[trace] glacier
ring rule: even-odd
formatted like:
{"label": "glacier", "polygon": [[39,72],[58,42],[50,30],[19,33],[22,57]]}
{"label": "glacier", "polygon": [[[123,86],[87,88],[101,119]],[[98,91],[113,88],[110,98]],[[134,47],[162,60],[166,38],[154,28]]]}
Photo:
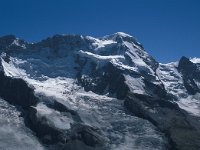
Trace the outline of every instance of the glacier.
{"label": "glacier", "polygon": [[[187,59],[181,59],[180,62],[176,62],[165,64],[158,63],[153,57],[148,54],[140,43],[132,36],[122,32],[121,32],[99,38],[95,38],[90,36],[74,35],[56,35],[36,43],[29,43],[23,40],[10,36],[0,37],[1,65],[1,71],[5,80],[16,80],[23,81],[27,84],[28,88],[33,89],[34,98],[38,99],[36,103],[24,107],[19,105],[22,103],[14,103],[15,99],[9,99],[0,89],[0,95],[2,103],[0,110],[3,114],[5,113],[4,106],[9,107],[14,113],[11,117],[17,118],[12,120],[12,126],[7,126],[15,136],[11,138],[4,130],[0,133],[2,141],[8,141],[9,138],[12,143],[0,142],[0,147],[9,149],[13,149],[16,145],[21,149],[29,147],[31,149],[57,149],[88,150],[93,149],[102,150],[106,149],[115,150],[130,150],[134,149],[143,150],[148,150],[153,149],[157,150],[178,149],[184,150],[191,149],[195,149],[199,147],[199,132],[198,121],[196,121],[200,114],[199,110],[200,82],[198,75],[199,58]],[[194,66],[194,76],[188,76],[188,70],[181,66],[182,62],[190,67],[190,65]],[[2,126],[5,122],[2,116],[0,120]],[[7,86],[3,84],[2,88],[8,91]],[[188,86],[192,89],[192,93],[188,90]],[[20,142],[25,137],[26,141]],[[194,140],[189,139],[193,136]]]}

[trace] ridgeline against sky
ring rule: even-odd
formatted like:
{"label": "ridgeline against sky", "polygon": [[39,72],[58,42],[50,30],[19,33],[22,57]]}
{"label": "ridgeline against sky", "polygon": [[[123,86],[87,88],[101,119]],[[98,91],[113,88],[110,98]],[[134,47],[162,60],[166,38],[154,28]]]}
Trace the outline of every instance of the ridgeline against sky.
{"label": "ridgeline against sky", "polygon": [[81,0],[61,0],[57,1],[53,0],[19,0],[15,1],[11,0],[1,0],[0,3],[0,36],[8,34],[15,34],[16,36],[32,42],[40,40],[54,34],[77,34],[90,35],[98,37],[120,31],[128,33],[134,36],[144,45],[145,49],[159,61],[164,63],[167,62],[179,60],[182,55],[189,57],[200,57],[199,49],[200,51],[200,8],[200,0],[122,0],[124,1],[116,0],[89,0],[85,1]]}

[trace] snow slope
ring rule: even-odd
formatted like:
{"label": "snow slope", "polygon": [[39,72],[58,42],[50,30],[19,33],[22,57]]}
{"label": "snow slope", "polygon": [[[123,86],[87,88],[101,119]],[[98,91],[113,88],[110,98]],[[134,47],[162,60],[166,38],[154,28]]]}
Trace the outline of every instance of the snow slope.
{"label": "snow slope", "polygon": [[[52,78],[45,76],[42,81],[34,79],[33,74],[28,75],[24,70],[17,69],[19,62],[15,59],[10,59],[15,61],[8,63],[2,60],[5,70],[5,74],[11,76],[19,78],[20,77],[24,79],[28,83],[35,88],[36,95],[44,95],[63,102],[68,106],[80,114],[81,118],[86,124],[100,128],[104,133],[109,140],[111,145],[111,149],[116,150],[127,149],[127,150],[135,148],[136,149],[163,149],[165,144],[163,135],[156,131],[156,128],[147,121],[138,118],[127,114],[124,108],[122,103],[118,100],[114,98],[110,98],[104,94],[104,96],[98,95],[92,92],[85,92],[82,88],[78,86],[73,78],[60,77]],[[48,116],[49,120],[54,123],[57,128],[61,128],[70,129],[70,117],[64,117],[58,112],[52,110],[47,107],[42,103],[37,106],[38,113],[43,116]],[[152,144],[156,142],[156,146]]]}
{"label": "snow slope", "polygon": [[[157,70],[157,75],[164,85],[167,92],[174,96],[175,98],[176,103],[180,106],[179,107],[194,115],[200,116],[200,101],[199,103],[200,94],[198,93],[194,95],[189,95],[186,88],[185,87],[183,81],[182,74],[178,72],[177,68],[178,66],[178,62],[171,62],[173,63],[164,64],[160,64],[158,69]],[[193,62],[197,62],[197,59],[193,59]]]}
{"label": "snow slope", "polygon": [[[103,95],[96,94],[91,91],[86,92],[83,87],[77,84],[76,76],[77,72],[76,68],[77,66],[76,61],[77,55],[84,59],[97,63],[97,64],[102,63],[101,67],[110,62],[115,66],[121,70],[125,70],[138,73],[142,75],[144,73],[152,76],[154,75],[153,68],[146,64],[152,61],[148,54],[138,46],[136,46],[136,43],[122,42],[123,47],[119,49],[117,41],[112,37],[114,39],[106,39],[107,37],[97,39],[90,37],[85,37],[93,41],[91,45],[97,47],[92,51],[89,49],[75,50],[72,52],[67,49],[58,49],[58,53],[64,53],[63,58],[61,55],[55,58],[53,54],[55,52],[50,48],[45,48],[46,54],[41,50],[34,51],[27,49],[27,52],[23,51],[18,53],[12,53],[7,56],[6,54],[2,54],[1,59],[5,75],[16,78],[21,78],[27,82],[30,86],[34,87],[36,95],[44,99],[36,107],[38,115],[45,116],[53,123],[56,128],[70,130],[72,124],[74,123],[70,116],[64,116],[59,112],[51,109],[46,106],[47,100],[56,100],[63,103],[71,109],[77,112],[85,124],[97,127],[101,130],[109,141],[111,149],[115,150],[148,149],[164,149],[166,143],[164,135],[158,131],[152,124],[145,120],[129,115],[123,106],[123,103],[115,98],[111,98],[107,94]],[[144,93],[144,82],[142,78],[140,79],[135,79],[127,75],[125,78],[131,89],[136,93]],[[123,33],[116,33],[115,38],[120,35],[123,39],[127,37],[132,38],[131,36]],[[129,62],[124,58],[129,57],[132,61]],[[5,57],[9,57],[9,61],[6,61]],[[91,71],[89,67],[87,71]]]}
{"label": "snow slope", "polygon": [[[34,89],[35,94],[40,100],[36,106],[33,106],[37,112],[37,118],[46,118],[48,123],[57,129],[71,132],[73,125],[77,123],[73,118],[72,114],[68,113],[64,113],[51,107],[50,104],[56,101],[62,104],[79,115],[83,124],[100,129],[107,140],[111,150],[130,150],[134,149],[143,150],[159,150],[166,149],[167,141],[165,135],[157,130],[157,128],[148,121],[132,115],[125,109],[123,100],[117,99],[116,93],[112,93],[109,89],[111,85],[106,85],[102,93],[94,90],[95,88],[86,89],[85,86],[78,80],[86,79],[86,83],[92,87],[99,86],[98,81],[107,81],[104,77],[109,74],[110,68],[106,70],[107,66],[111,65],[114,69],[109,79],[115,78],[115,72],[119,77],[114,82],[119,82],[119,78],[123,80],[128,89],[134,94],[144,95],[152,97],[160,96],[158,90],[164,90],[171,96],[171,100],[176,102],[180,107],[193,115],[200,116],[199,110],[200,104],[198,101],[200,97],[199,93],[193,95],[189,95],[184,85],[182,75],[177,69],[178,63],[160,64],[153,59],[135,39],[131,36],[121,32],[106,36],[99,38],[94,38],[89,36],[67,35],[57,35],[37,43],[21,45],[19,38],[10,43],[22,48],[18,51],[3,52],[1,55],[1,64],[5,75],[14,78],[22,78],[28,85]],[[199,63],[199,59],[195,58],[190,61],[195,63]],[[32,138],[30,145],[35,142],[35,138]],[[36,141],[37,149],[42,148]],[[31,134],[25,135],[28,138]],[[100,85],[105,82],[100,82]]]}

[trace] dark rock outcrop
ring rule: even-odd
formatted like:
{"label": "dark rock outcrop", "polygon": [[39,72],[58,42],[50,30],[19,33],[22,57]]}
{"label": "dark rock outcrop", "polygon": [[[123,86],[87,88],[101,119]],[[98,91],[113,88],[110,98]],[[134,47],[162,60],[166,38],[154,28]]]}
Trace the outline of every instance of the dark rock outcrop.
{"label": "dark rock outcrop", "polygon": [[59,129],[48,121],[50,120],[44,116],[38,116],[37,111],[38,110],[33,107],[32,106],[29,110],[28,115],[29,126],[36,134],[42,141],[43,143],[48,144],[55,144],[61,142],[61,143],[65,143],[66,137],[65,132],[63,130]]}
{"label": "dark rock outcrop", "polygon": [[192,63],[189,59],[183,56],[180,60],[178,66],[178,71],[183,75],[183,79],[184,85],[187,90],[189,94],[193,95],[200,91],[199,87],[197,85],[194,81],[195,80],[200,81],[200,71],[197,65],[197,64]]}
{"label": "dark rock outcrop", "polygon": [[[81,145],[86,148],[91,149],[100,149],[102,150],[107,149],[108,140],[104,137],[100,130],[96,128],[91,127],[80,122],[80,123],[71,124],[71,128],[69,129],[61,129],[57,128],[54,124],[50,122],[48,118],[44,116],[40,116],[37,114],[37,110],[33,106],[29,111],[30,128],[34,131],[41,140],[41,141],[47,145],[55,147],[54,149],[65,149],[72,147],[75,149],[73,150],[78,150],[81,148],[80,144]],[[77,142],[77,140],[80,145],[73,145]]]}
{"label": "dark rock outcrop", "polygon": [[127,85],[125,83],[125,79],[121,70],[113,66],[113,64],[109,63],[102,68],[96,69],[97,64],[92,63],[89,65],[93,65],[93,71],[89,73],[87,77],[82,77],[81,72],[81,70],[78,74],[77,77],[79,82],[85,89],[87,91],[91,90],[92,91],[99,94],[104,94],[102,93],[108,92],[112,95],[117,95],[115,96],[119,99],[123,99],[126,95],[129,89]]}
{"label": "dark rock outcrop", "polygon": [[20,79],[13,78],[5,76],[3,72],[1,70],[0,73],[0,97],[1,97],[10,103],[16,105],[22,106],[22,107],[27,109],[28,108],[31,106],[36,105],[37,101],[38,103],[38,99],[34,94],[34,90],[28,86],[24,80]]}
{"label": "dark rock outcrop", "polygon": [[0,37],[0,50],[3,51],[18,50],[20,50],[24,48],[29,44],[23,40],[19,39],[18,39],[13,35],[5,35],[7,36]]}
{"label": "dark rock outcrop", "polygon": [[193,117],[189,115],[183,110],[180,109],[177,104],[171,102],[167,100],[160,98],[160,99],[143,95],[131,94],[130,92],[124,103],[126,108],[127,108],[135,115],[148,120],[156,126],[157,126],[159,130],[166,134],[166,135],[169,139],[170,145],[169,149],[188,150],[195,150],[200,149],[200,124],[197,118]]}
{"label": "dark rock outcrop", "polygon": [[94,148],[94,149],[97,148],[101,148],[102,150],[107,149],[108,139],[105,138],[101,132],[101,131],[96,128],[80,124],[74,124],[76,125],[72,126],[71,134],[71,138],[70,140],[72,141],[77,140],[82,141],[87,145]]}

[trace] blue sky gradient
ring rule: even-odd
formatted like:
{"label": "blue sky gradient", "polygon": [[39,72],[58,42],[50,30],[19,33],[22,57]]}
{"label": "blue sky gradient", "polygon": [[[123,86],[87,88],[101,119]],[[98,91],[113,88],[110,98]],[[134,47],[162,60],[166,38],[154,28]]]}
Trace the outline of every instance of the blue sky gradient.
{"label": "blue sky gradient", "polygon": [[128,33],[136,37],[140,43],[142,43],[147,51],[156,59],[160,62],[164,63],[179,60],[181,56],[194,57],[200,57],[200,0],[0,0],[0,36],[8,34],[13,34],[28,41],[33,42],[39,41],[55,34],[77,34],[90,35],[96,37],[100,37],[104,35],[111,34],[120,31]]}

